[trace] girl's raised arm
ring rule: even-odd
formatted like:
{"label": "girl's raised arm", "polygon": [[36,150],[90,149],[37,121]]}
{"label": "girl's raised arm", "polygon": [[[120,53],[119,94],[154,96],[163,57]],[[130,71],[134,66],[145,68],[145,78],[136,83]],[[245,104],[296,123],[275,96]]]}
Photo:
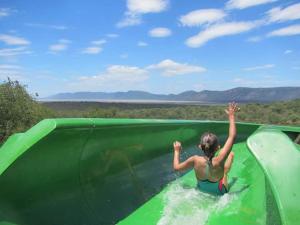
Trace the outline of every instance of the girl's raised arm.
{"label": "girl's raised arm", "polygon": [[229,103],[228,107],[225,111],[227,115],[228,113],[229,125],[229,135],[226,142],[225,143],[224,147],[221,149],[219,154],[216,158],[215,156],[214,162],[217,164],[224,164],[230,152],[235,140],[236,134],[235,116],[235,112],[239,111],[240,110],[237,105],[236,103],[232,102],[233,103]]}

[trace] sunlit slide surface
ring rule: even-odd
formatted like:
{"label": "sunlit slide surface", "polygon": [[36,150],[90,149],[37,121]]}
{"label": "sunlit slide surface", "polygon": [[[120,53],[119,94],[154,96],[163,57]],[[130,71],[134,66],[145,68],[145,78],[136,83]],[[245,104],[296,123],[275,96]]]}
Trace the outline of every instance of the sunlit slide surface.
{"label": "sunlit slide surface", "polygon": [[11,136],[0,149],[0,224],[50,224],[64,224],[68,225],[85,224],[118,224],[122,225],[157,224],[161,225],[178,224],[297,224],[300,220],[300,185],[299,176],[300,166],[299,127],[263,126],[255,124],[237,123],[238,137],[234,146],[235,158],[229,175],[230,187],[229,193],[219,197],[203,193],[196,189],[196,180],[192,170],[185,173],[175,173],[172,168],[172,159],[173,155],[172,144],[174,140],[182,141],[183,149],[182,160],[194,154],[203,154],[196,146],[202,133],[208,131],[216,133],[222,142],[226,140],[229,125],[225,122],[170,120],[114,119],[48,119],[41,122],[26,132]]}

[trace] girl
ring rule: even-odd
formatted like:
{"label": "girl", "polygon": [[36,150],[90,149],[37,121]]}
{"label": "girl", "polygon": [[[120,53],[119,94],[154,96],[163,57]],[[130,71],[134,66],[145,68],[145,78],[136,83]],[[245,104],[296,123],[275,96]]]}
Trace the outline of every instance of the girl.
{"label": "girl", "polygon": [[173,166],[174,170],[179,171],[188,169],[193,167],[195,172],[196,177],[198,182],[197,186],[202,191],[218,195],[222,195],[228,192],[228,186],[227,175],[231,167],[233,160],[234,154],[231,150],[236,136],[235,115],[235,112],[240,111],[236,103],[229,103],[228,109],[224,110],[228,114],[229,122],[229,135],[225,144],[216,157],[215,154],[220,148],[217,137],[215,134],[208,132],[204,133],[201,137],[198,147],[204,151],[205,156],[193,156],[189,158],[184,162],[180,163],[179,158],[180,152],[182,148],[180,142],[176,141],[173,143],[174,149],[174,155]]}

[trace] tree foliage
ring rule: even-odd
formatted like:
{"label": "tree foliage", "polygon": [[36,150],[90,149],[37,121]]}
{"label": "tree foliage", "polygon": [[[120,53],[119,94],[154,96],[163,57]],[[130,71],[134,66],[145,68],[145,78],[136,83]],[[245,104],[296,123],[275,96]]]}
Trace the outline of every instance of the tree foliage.
{"label": "tree foliage", "polygon": [[11,81],[8,77],[8,80],[0,85],[0,139],[3,139],[13,133],[23,131],[44,118],[52,116],[51,110],[44,107],[37,103],[32,96],[30,96],[26,90],[26,87],[22,85],[17,81]]}

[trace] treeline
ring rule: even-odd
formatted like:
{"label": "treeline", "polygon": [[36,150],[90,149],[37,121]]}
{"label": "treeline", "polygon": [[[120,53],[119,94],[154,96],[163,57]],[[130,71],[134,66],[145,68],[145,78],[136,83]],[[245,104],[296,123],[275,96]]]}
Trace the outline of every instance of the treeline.
{"label": "treeline", "polygon": [[[0,143],[4,141],[7,137],[16,132],[22,132],[28,129],[41,120],[47,118],[59,118],[63,117],[68,118],[73,117],[108,118],[142,118],[165,119],[183,119],[206,120],[227,120],[226,116],[224,112],[225,105],[205,105],[191,106],[187,105],[179,106],[171,105],[173,106],[153,105],[150,104],[144,105],[139,104],[137,108],[133,103],[128,107],[111,105],[106,107],[91,104],[87,107],[83,107],[81,102],[65,103],[72,104],[72,107],[60,108],[57,104],[53,107],[44,105],[37,102],[34,97],[27,92],[26,87],[21,84],[17,81],[8,80],[0,85]],[[240,105],[241,110],[238,114],[237,121],[271,124],[294,125],[300,125],[300,99],[291,101],[266,104],[246,104]]]}
{"label": "treeline", "polygon": [[[60,110],[56,109],[56,113],[57,117],[83,117],[106,118],[142,118],[165,119],[181,119],[204,120],[227,120],[226,114],[223,112],[227,105],[201,105],[197,106],[185,106],[161,107],[157,106],[152,108],[148,106],[144,108],[133,109],[127,109],[116,107],[109,107],[105,108],[95,107],[90,107],[84,110],[78,110],[74,109],[70,110]],[[237,121],[246,122],[270,124],[293,125],[300,125],[300,99],[291,101],[266,104],[252,103],[254,104],[240,104],[241,111],[237,114]],[[72,104],[81,104],[75,102]]]}

